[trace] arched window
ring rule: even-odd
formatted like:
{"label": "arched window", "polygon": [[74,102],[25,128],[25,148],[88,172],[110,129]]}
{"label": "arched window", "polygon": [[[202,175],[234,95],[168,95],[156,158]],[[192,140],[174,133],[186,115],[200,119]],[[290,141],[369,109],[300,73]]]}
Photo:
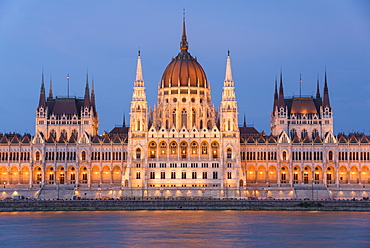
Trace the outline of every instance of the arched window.
{"label": "arched window", "polygon": [[141,131],[141,126],[140,119],[137,120],[137,125],[136,129],[137,131]]}
{"label": "arched window", "polygon": [[64,128],[61,132],[61,139],[67,139],[67,132]]}
{"label": "arched window", "polygon": [[282,153],[282,160],[285,160],[283,161],[287,160],[287,153],[288,152],[284,151]]}
{"label": "arched window", "polygon": [[173,155],[177,154],[177,143],[173,141],[173,142],[170,143],[170,154]]}
{"label": "arched window", "polygon": [[239,184],[240,187],[243,187],[243,181],[244,180],[240,179]]}
{"label": "arched window", "polygon": [[184,108],[182,111],[182,119],[181,123],[182,127],[188,128],[187,127],[187,112]]}
{"label": "arched window", "polygon": [[36,151],[35,156],[35,160],[38,161],[40,160],[40,152],[38,151]]}
{"label": "arched window", "polygon": [[136,150],[136,159],[140,159],[141,157],[141,150],[142,149],[138,148]]}
{"label": "arched window", "polygon": [[181,147],[181,156],[182,158],[186,158],[187,156],[187,143],[183,141],[183,143],[182,141],[180,145]]}
{"label": "arched window", "polygon": [[206,142],[203,142],[201,147],[202,151],[202,154],[208,154],[208,146]]}
{"label": "arched window", "polygon": [[81,160],[84,161],[86,160],[86,151],[82,151],[81,156]]}
{"label": "arched window", "polygon": [[136,171],[136,179],[141,179],[141,174],[139,170],[137,173]]}
{"label": "arched window", "polygon": [[198,146],[197,141],[196,143],[195,141],[191,143],[191,153],[192,155],[196,155],[198,152]]}
{"label": "arched window", "polygon": [[203,120],[200,120],[200,129],[203,129]]}
{"label": "arched window", "polygon": [[56,132],[53,128],[50,132],[50,134],[49,134],[51,138],[53,138],[55,141],[56,137]]}
{"label": "arched window", "polygon": [[227,124],[227,130],[230,131],[231,131],[231,123],[230,119],[228,119]]}
{"label": "arched window", "polygon": [[157,146],[155,142],[153,140],[151,143],[150,141],[149,148],[149,157],[151,158],[155,158],[156,156],[156,150]]}
{"label": "arched window", "polygon": [[227,158],[231,159],[232,157],[232,149],[231,148],[227,148]]}
{"label": "arched window", "polygon": [[293,128],[290,132],[291,139],[292,139],[297,135],[297,131],[294,129]]}
{"label": "arched window", "polygon": [[73,129],[72,132],[72,136],[77,139],[78,137],[78,133],[76,129]]}
{"label": "arched window", "polygon": [[213,158],[217,158],[219,153],[218,150],[219,146],[217,142],[213,142],[211,145],[212,149],[212,154]]}
{"label": "arched window", "polygon": [[304,139],[307,135],[308,133],[306,129],[303,129],[301,133],[301,139]]}
{"label": "arched window", "polygon": [[172,113],[172,122],[174,127],[176,128],[176,109],[174,109]]}
{"label": "arched window", "polygon": [[331,161],[333,160],[333,151],[330,150],[328,153],[328,160]]}
{"label": "arched window", "polygon": [[165,155],[166,153],[166,149],[167,147],[166,142],[161,142],[160,145],[160,153],[161,155]]}

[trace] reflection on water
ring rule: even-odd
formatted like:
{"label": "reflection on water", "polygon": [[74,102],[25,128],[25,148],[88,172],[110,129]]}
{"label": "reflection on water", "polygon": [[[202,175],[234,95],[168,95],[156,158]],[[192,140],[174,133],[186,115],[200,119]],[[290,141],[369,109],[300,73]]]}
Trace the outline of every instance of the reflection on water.
{"label": "reflection on water", "polygon": [[332,212],[268,211],[96,211],[94,212],[30,212],[0,213],[0,222],[1,228],[0,247],[115,247],[121,246],[140,247],[234,247],[316,247],[370,247],[370,213],[364,212]]}

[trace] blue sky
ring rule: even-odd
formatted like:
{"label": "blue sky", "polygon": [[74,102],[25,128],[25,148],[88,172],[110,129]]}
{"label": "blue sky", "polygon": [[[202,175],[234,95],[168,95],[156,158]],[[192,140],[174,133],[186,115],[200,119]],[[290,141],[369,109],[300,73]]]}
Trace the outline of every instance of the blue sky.
{"label": "blue sky", "polygon": [[169,1],[160,0],[126,1],[114,0],[108,1],[80,0],[50,1],[2,0],[0,4],[0,69],[1,73],[0,122],[0,132],[29,132],[34,134],[34,118],[39,95],[42,67],[47,83],[52,76],[54,95],[67,95],[66,75],[70,73],[70,91],[72,95],[83,96],[87,68],[90,78],[94,78],[100,125],[99,132],[108,131],[122,123],[123,112],[128,117],[138,50],[141,50],[144,77],[148,101],[152,107],[155,103],[158,83],[166,66],[179,51],[183,8],[186,8],[186,22],[190,53],[195,56],[203,67],[211,84],[212,99],[215,106],[219,106],[226,65],[227,49],[231,51],[232,70],[236,88],[241,123],[245,112],[248,123],[260,131],[270,132],[269,123],[273,101],[274,81],[282,66],[285,95],[299,95],[299,73],[303,74],[302,95],[315,94],[317,73],[322,87],[325,66],[327,71],[331,104],[334,111],[334,128],[336,133],[358,131],[370,134],[370,2],[354,0],[298,1],[293,0],[269,1]]}

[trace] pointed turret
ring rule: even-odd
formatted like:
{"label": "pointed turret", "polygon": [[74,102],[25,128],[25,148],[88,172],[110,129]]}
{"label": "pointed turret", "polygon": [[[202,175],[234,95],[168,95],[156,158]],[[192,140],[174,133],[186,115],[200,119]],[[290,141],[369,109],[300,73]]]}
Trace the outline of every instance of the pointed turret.
{"label": "pointed turret", "polygon": [[319,84],[319,76],[317,76],[317,86],[316,99],[320,99],[321,98]]}
{"label": "pointed turret", "polygon": [[40,91],[39,106],[40,107],[45,107],[46,105],[45,91],[44,78],[44,72],[42,72],[42,81]]}
{"label": "pointed turret", "polygon": [[280,82],[279,93],[279,97],[278,101],[279,103],[279,107],[285,107],[284,94],[283,84],[282,75],[282,69],[280,72]]}
{"label": "pointed turret", "polygon": [[147,112],[148,114],[146,96],[144,83],[142,70],[141,57],[140,51],[138,51],[137,67],[136,72],[136,77],[134,83],[131,105],[130,112],[130,127],[132,127],[132,131],[139,131],[141,132],[147,130]]}
{"label": "pointed turret", "polygon": [[247,127],[246,120],[246,116],[244,112],[243,126],[243,127]]}
{"label": "pointed turret", "polygon": [[238,116],[237,109],[236,94],[234,88],[234,82],[232,78],[231,62],[230,57],[230,51],[228,51],[227,61],[226,65],[226,69],[224,85],[222,95],[222,99],[220,108],[221,110],[221,120],[222,126],[221,130],[226,131],[234,131],[233,126],[238,126]]}
{"label": "pointed turret", "polygon": [[275,111],[278,106],[279,101],[279,97],[277,87],[277,78],[275,75],[275,85],[274,100],[273,111]]}
{"label": "pointed turret", "polygon": [[134,84],[135,87],[141,87],[139,86],[143,87],[144,86],[144,82],[143,78],[142,69],[141,58],[140,51],[139,49],[138,54],[137,67],[136,74],[136,78]]}
{"label": "pointed turret", "polygon": [[90,93],[88,81],[88,74],[86,74],[86,83],[85,90],[84,103],[84,107],[90,107]]}
{"label": "pointed turret", "polygon": [[125,127],[126,127],[126,123],[125,112],[123,115],[123,122],[122,126]]}
{"label": "pointed turret", "polygon": [[95,106],[96,108],[95,103],[95,97],[94,82],[94,78],[92,81],[91,99],[91,104],[93,107],[95,111]]}
{"label": "pointed turret", "polygon": [[230,51],[228,51],[227,63],[226,68],[225,79],[225,83],[228,82],[232,82],[233,84],[232,73],[231,67],[230,56]]}
{"label": "pointed turret", "polygon": [[330,108],[329,92],[328,89],[327,80],[326,69],[325,71],[324,82],[324,86],[323,101],[323,105],[324,109],[325,107],[329,107]]}
{"label": "pointed turret", "polygon": [[48,99],[53,99],[53,95],[52,84],[52,79],[50,76],[50,83],[49,94]]}

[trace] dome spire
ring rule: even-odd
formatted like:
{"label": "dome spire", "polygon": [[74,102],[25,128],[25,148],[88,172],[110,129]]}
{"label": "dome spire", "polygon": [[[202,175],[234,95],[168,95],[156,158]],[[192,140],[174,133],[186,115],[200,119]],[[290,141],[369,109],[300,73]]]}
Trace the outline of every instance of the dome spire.
{"label": "dome spire", "polygon": [[187,52],[188,48],[188,45],[186,33],[185,16],[185,9],[183,9],[183,21],[182,36],[182,40],[180,44],[180,50],[183,52]]}

